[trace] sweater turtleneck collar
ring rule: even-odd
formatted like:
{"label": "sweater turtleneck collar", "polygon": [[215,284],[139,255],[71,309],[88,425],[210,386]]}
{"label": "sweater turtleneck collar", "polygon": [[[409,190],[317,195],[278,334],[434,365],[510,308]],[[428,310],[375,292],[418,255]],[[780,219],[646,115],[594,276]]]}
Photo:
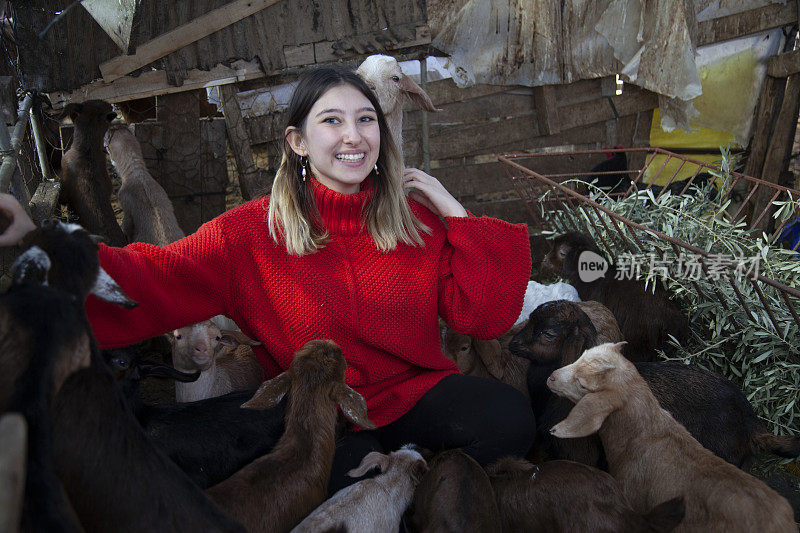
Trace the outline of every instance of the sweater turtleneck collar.
{"label": "sweater turtleneck collar", "polygon": [[327,187],[315,179],[311,179],[310,183],[317,207],[325,227],[330,234],[359,234],[363,229],[361,214],[364,206],[371,198],[373,194],[371,176],[368,176],[361,185],[361,190],[353,194],[342,194]]}

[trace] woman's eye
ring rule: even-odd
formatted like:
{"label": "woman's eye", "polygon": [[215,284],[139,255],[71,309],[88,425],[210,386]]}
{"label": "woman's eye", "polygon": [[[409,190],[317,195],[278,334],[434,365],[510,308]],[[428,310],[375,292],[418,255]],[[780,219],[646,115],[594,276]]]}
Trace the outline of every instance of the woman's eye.
{"label": "woman's eye", "polygon": [[371,116],[364,116],[359,119],[359,122],[370,122],[375,120],[375,118]]}
{"label": "woman's eye", "polygon": [[340,123],[339,122],[339,120],[337,118],[333,117],[328,117],[322,120],[323,123],[336,124]]}

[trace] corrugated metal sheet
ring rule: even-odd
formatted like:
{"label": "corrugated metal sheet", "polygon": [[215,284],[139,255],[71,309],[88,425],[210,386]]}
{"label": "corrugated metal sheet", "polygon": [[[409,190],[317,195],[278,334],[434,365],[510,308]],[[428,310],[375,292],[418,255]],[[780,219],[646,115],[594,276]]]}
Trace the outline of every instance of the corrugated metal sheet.
{"label": "corrugated metal sheet", "polygon": [[[220,63],[228,64],[237,59],[251,60],[258,58],[267,74],[287,67],[283,48],[330,40],[334,55],[344,58],[371,52],[385,44],[386,40],[405,41],[415,25],[427,22],[426,0],[284,0],[177,51],[145,68],[166,68],[171,81],[179,84],[189,69],[209,70]],[[72,90],[101,77],[99,64],[118,55],[119,49],[82,7],[74,8],[40,41],[36,35],[52,18],[56,12],[70,4],[72,0],[11,0],[16,12],[17,36],[20,46],[20,58],[26,86],[45,92]],[[135,14],[131,49],[163,33],[225,4],[231,0],[142,0]]]}

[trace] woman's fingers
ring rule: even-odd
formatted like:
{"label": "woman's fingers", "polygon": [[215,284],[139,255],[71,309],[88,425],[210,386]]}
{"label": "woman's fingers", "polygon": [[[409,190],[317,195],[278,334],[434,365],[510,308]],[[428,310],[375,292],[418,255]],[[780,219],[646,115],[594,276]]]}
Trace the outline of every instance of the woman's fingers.
{"label": "woman's fingers", "polygon": [[467,212],[463,207],[446,189],[437,179],[418,169],[412,168],[407,168],[404,172],[404,185],[406,189],[410,189],[418,194],[411,196],[417,199],[417,196],[423,196],[427,201],[421,203],[440,216],[447,217],[462,217],[467,216]]}
{"label": "woman's fingers", "polygon": [[17,245],[22,238],[36,227],[33,222],[13,195],[5,193],[0,193],[0,217],[9,221],[9,225],[0,236],[0,246],[12,246]]}

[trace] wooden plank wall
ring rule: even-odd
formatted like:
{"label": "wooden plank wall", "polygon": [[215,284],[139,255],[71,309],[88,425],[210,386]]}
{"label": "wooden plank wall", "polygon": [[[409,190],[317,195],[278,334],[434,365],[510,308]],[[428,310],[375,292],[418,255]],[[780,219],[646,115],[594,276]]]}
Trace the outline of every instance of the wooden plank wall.
{"label": "wooden plank wall", "polygon": [[[432,173],[472,212],[494,216],[514,222],[530,222],[530,217],[497,159],[497,154],[527,151],[541,151],[555,146],[572,150],[598,149],[619,144],[625,147],[647,146],[652,112],[657,105],[657,95],[633,86],[625,86],[623,94],[607,98],[602,95],[603,79],[585,80],[566,85],[551,86],[556,108],[544,110],[540,117],[533,88],[481,85],[465,89],[458,89],[451,79],[428,83],[427,92],[441,112],[429,114],[429,147]],[[256,163],[272,172],[278,167],[284,117],[281,113],[245,119],[252,143],[263,145],[256,151],[267,156]],[[405,108],[403,134],[407,165],[422,168],[421,138],[421,112],[408,103]],[[586,171],[606,157],[600,155],[577,158],[553,158],[553,163],[562,167],[541,169],[543,173]],[[539,127],[542,116],[547,116],[552,124]],[[558,133],[547,134],[545,130],[555,127]]]}

